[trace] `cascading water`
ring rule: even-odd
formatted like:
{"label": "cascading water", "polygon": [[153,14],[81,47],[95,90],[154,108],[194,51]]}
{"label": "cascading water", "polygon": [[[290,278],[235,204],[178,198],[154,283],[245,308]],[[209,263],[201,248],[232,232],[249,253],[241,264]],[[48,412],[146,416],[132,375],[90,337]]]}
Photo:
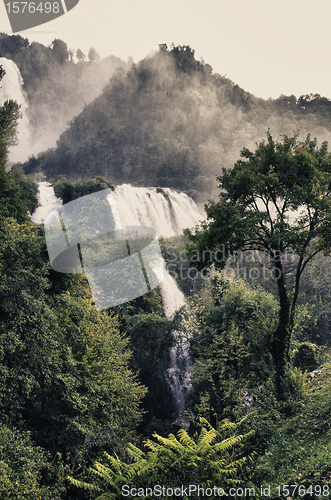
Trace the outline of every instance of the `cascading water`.
{"label": "cascading water", "polygon": [[[180,322],[180,329],[174,331],[173,335],[175,342],[170,351],[171,367],[167,370],[166,377],[170,387],[174,400],[176,411],[176,418],[173,424],[186,427],[188,426],[188,421],[185,415],[186,408],[186,397],[191,385],[191,374],[189,370],[191,364],[190,353],[190,339],[191,335],[187,323],[182,319]],[[175,280],[168,272],[165,272],[163,281],[160,286],[165,315],[169,318],[173,316],[185,303],[185,299],[183,294],[179,289]]]}
{"label": "cascading water", "polygon": [[[149,226],[156,230],[158,236],[170,237],[182,234],[184,228],[197,226],[203,218],[194,201],[184,193],[178,193],[168,188],[161,189],[134,187],[130,185],[122,185],[115,188],[114,195],[115,205],[113,209],[114,217],[118,219],[118,227],[125,226]],[[189,371],[190,361],[190,331],[183,320],[180,330],[173,332],[175,343],[170,352],[171,362],[171,367],[167,370],[166,377],[172,392],[176,409],[176,415],[175,424],[183,426],[188,425],[184,414],[186,409],[186,396],[190,387],[191,375]],[[184,295],[179,289],[176,282],[169,272],[165,269],[163,281],[159,284],[163,303],[164,313],[170,319],[185,303]],[[55,197],[53,187],[42,181],[39,185],[40,197],[40,205],[32,218],[34,222],[41,223],[51,211],[61,206],[62,201]]]}
{"label": "cascading water", "polygon": [[32,216],[32,221],[38,224],[42,223],[50,212],[61,207],[63,201],[55,196],[53,186],[46,182],[39,182],[39,206],[35,211]]}
{"label": "cascading water", "polygon": [[189,421],[185,413],[190,410],[187,406],[186,398],[191,386],[192,373],[190,371],[191,362],[190,349],[190,345],[191,333],[186,322],[182,320],[179,330],[173,332],[175,343],[170,352],[171,360],[171,367],[167,371],[166,377],[171,389],[175,404],[176,413],[176,417],[173,423],[181,427],[189,428]]}
{"label": "cascading water", "polygon": [[170,237],[182,234],[183,230],[198,225],[202,218],[195,203],[189,196],[184,193],[178,193],[168,188],[163,188],[160,190],[153,188],[132,187],[131,185],[126,184],[116,187],[114,193],[114,199],[123,224],[124,226],[144,225],[149,226],[156,230],[158,236]]}
{"label": "cascading water", "polygon": [[28,157],[30,146],[30,142],[29,123],[27,113],[27,109],[28,105],[23,92],[23,80],[16,64],[12,61],[6,58],[0,57],[0,64],[4,69],[6,73],[0,83],[0,105],[3,105],[6,100],[14,100],[21,106],[20,111],[22,115],[18,123],[18,144],[10,149],[9,158],[10,162],[25,161]]}
{"label": "cascading water", "polygon": [[[125,225],[145,225],[153,227],[159,236],[169,237],[181,235],[185,228],[191,228],[199,224],[202,217],[194,201],[184,193],[178,193],[166,187],[161,190],[142,188],[137,188],[127,185],[117,186],[114,195],[116,205],[121,219]],[[173,395],[176,411],[175,425],[187,427],[189,422],[185,416],[187,394],[191,386],[190,359],[190,330],[183,320],[179,329],[173,332],[175,343],[170,352],[171,366],[167,371],[166,377]],[[161,293],[165,315],[169,318],[186,303],[183,293],[179,289],[176,282],[169,272],[165,269],[163,280],[160,285]]]}

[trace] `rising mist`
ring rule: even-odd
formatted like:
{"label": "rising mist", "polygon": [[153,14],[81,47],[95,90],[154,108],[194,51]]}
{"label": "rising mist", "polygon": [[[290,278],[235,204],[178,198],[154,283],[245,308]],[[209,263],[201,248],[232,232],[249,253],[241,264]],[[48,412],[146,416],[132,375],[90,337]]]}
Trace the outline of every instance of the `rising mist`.
{"label": "rising mist", "polygon": [[[20,140],[21,144],[17,147],[13,156],[14,160],[27,160],[31,154],[36,154],[51,147],[55,147],[60,134],[66,129],[72,119],[82,111],[86,105],[94,100],[108,83],[111,76],[118,70],[125,72],[133,62],[126,63],[113,55],[101,60],[97,53],[91,49],[89,53],[89,58],[79,50],[74,54],[62,40],[55,39],[49,48],[36,42],[31,42],[18,35],[9,36],[0,32],[0,57],[9,59],[15,63],[21,74],[15,79],[7,73],[1,85],[6,85],[6,79],[10,78],[9,86],[11,90],[11,96],[8,91],[6,97],[22,102],[21,95],[22,91],[28,105],[27,109],[22,109],[25,121],[29,123],[29,141],[22,141],[22,131],[20,131]],[[24,84],[22,90],[14,88],[20,83]]]}
{"label": "rising mist", "polygon": [[222,167],[231,168],[238,159],[243,148],[255,149],[256,143],[264,139],[268,128],[276,139],[282,134],[291,135],[297,131],[301,140],[309,133],[320,142],[331,140],[331,101],[318,95],[307,94],[298,98],[292,95],[266,100],[255,97],[224,76],[214,73],[210,65],[195,59],[194,50],[187,46],[167,48],[163,45],[156,51],[137,64],[128,65],[112,56],[102,61],[93,53],[92,60],[85,61],[81,53],[79,63],[73,63],[73,56],[64,42],[55,40],[51,48],[29,42],[18,36],[0,35],[0,55],[13,58],[21,71],[29,105],[29,115],[35,154],[52,146],[57,146],[32,158],[25,165],[25,172],[43,171],[51,181],[63,174],[72,180],[102,175],[114,184],[129,183],[138,186],[166,186],[187,191],[197,202],[216,197],[218,192],[216,176],[221,174]]}

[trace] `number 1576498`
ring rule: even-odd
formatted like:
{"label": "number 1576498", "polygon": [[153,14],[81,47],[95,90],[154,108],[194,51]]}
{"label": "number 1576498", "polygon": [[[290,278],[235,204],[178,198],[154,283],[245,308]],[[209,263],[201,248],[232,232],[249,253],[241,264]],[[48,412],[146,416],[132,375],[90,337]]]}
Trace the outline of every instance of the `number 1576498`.
{"label": "number 1576498", "polygon": [[322,496],[326,497],[331,493],[329,485],[306,485],[300,484],[302,485],[281,485],[277,486],[278,496],[289,497],[293,498],[295,494],[300,497],[300,496],[304,496],[308,495],[313,496]]}
{"label": "number 1576498", "polygon": [[59,2],[35,2],[15,1],[13,2],[9,2],[5,4],[7,9],[8,14],[17,14],[28,13],[32,14],[37,13],[41,13],[49,14],[51,13],[56,14],[60,12],[60,6]]}

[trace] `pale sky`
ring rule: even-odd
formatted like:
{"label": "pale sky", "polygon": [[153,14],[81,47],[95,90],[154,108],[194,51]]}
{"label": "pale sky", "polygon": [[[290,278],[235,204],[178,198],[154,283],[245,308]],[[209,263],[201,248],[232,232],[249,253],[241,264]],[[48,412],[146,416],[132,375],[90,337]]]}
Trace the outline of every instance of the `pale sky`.
{"label": "pale sky", "polygon": [[[114,2],[107,0],[80,0],[77,6],[59,18],[30,30],[19,32],[22,37],[48,45],[56,38],[64,40],[70,49],[80,48],[86,55],[91,46],[95,47],[101,56],[115,55],[126,61],[130,55],[137,62],[158,49],[158,43],[189,45],[195,49],[197,59],[202,58],[213,67],[214,71],[226,76],[246,90],[259,97],[277,97],[282,94],[299,96],[308,93],[318,93],[331,99],[331,66],[330,61],[331,31],[330,27],[331,11],[331,0],[276,0],[203,0],[168,0],[164,2],[153,0],[121,0]],[[0,31],[12,34],[4,3],[0,2]]]}

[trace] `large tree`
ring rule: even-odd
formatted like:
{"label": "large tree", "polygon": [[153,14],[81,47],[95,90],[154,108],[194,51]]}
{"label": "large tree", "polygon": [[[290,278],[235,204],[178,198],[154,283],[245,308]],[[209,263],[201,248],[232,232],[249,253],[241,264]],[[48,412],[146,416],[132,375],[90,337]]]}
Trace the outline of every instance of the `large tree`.
{"label": "large tree", "polygon": [[[266,141],[261,141],[254,153],[245,148],[241,152],[242,159],[236,162],[232,170],[223,170],[223,174],[218,178],[221,190],[220,201],[206,204],[207,221],[202,225],[202,229],[187,233],[192,243],[188,246],[192,264],[199,268],[210,266],[212,262],[219,268],[223,268],[226,262],[226,258],[220,258],[222,245],[227,245],[225,254],[229,255],[239,251],[259,251],[264,253],[272,269],[273,278],[277,284],[279,303],[279,314],[278,323],[270,348],[274,361],[276,375],[275,379],[278,395],[282,395],[283,381],[288,360],[290,342],[301,277],[308,263],[320,252],[329,253],[331,245],[331,157],[325,141],[318,149],[316,141],[308,135],[304,142],[300,142],[297,134],[292,137],[283,136],[280,142],[275,142],[268,131]],[[289,253],[294,256],[295,268],[291,276],[287,272],[286,257]],[[206,263],[203,258],[203,250],[210,250],[213,257]]]}
{"label": "large tree", "polygon": [[[4,102],[0,107],[0,168],[3,167],[9,147],[14,146],[17,142],[17,128],[18,120],[20,117],[20,106],[14,101],[10,100]],[[6,73],[3,67],[0,64],[0,82]]]}
{"label": "large tree", "polygon": [[83,278],[75,276],[62,294],[54,294],[49,279],[49,265],[43,262],[44,241],[37,227],[31,223],[20,224],[13,218],[0,217],[0,420],[32,431],[32,438],[40,445],[52,451],[77,453],[99,447],[94,442],[113,443],[125,438],[132,439],[135,429],[141,418],[140,402],[146,391],[137,381],[129,366],[131,354],[128,348],[128,341],[120,331],[117,318],[96,310],[88,294]]}

